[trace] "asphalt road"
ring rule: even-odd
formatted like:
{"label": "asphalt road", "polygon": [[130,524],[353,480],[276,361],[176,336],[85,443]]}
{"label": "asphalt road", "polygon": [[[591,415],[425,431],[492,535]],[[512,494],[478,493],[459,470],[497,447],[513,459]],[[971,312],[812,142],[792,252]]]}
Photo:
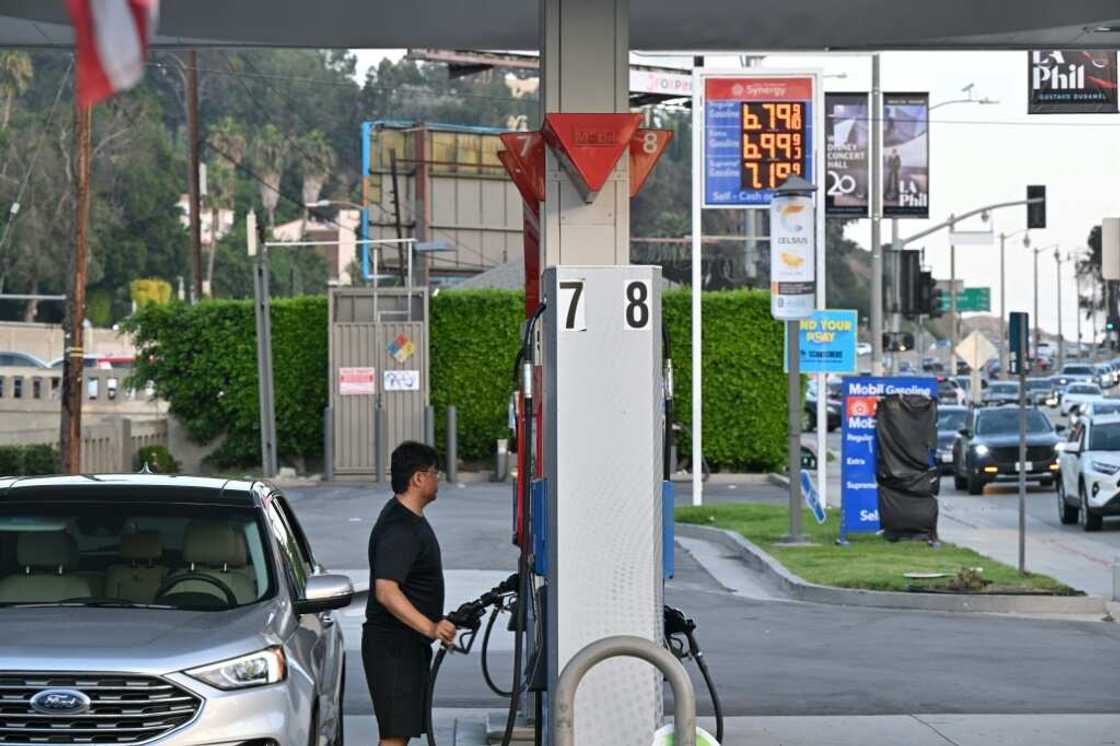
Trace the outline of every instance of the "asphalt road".
{"label": "asphalt road", "polygon": [[[679,576],[666,587],[667,602],[684,608],[699,624],[698,632],[728,715],[780,715],[946,713],[1110,713],[1120,708],[1120,678],[1114,662],[1120,658],[1120,625],[1093,622],[924,613],[812,605],[776,600],[750,600],[728,593],[688,555],[678,552]],[[510,543],[510,493],[506,485],[446,486],[429,514],[443,547],[445,569],[457,577],[477,570],[496,577],[515,568],[516,554]],[[388,492],[359,486],[332,486],[288,490],[320,559],[333,568],[364,568],[367,533]],[[441,674],[436,695],[437,707],[501,708],[504,703],[482,684],[477,650],[470,658],[452,656]],[[371,713],[358,654],[362,610],[353,606],[342,618],[349,651],[346,714],[359,715]],[[783,490],[754,483],[745,485],[709,485],[707,499],[783,499]],[[500,681],[508,677],[512,656],[505,644],[490,657]],[[701,712],[710,711],[703,694],[699,696]],[[448,598],[449,606],[466,599]]]}

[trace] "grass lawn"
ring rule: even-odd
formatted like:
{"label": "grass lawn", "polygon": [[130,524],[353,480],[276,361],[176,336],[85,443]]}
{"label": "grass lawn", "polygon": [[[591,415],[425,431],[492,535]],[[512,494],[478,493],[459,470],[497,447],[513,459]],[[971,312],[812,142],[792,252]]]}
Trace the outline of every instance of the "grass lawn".
{"label": "grass lawn", "polygon": [[843,547],[835,544],[839,531],[839,511],[829,509],[826,524],[818,525],[808,510],[803,511],[802,530],[815,545],[803,547],[784,547],[775,544],[788,530],[788,508],[780,505],[752,503],[721,503],[709,506],[677,508],[676,517],[679,522],[722,528],[739,533],[772,555],[793,573],[808,581],[816,584],[859,589],[905,591],[912,584],[916,587],[947,588],[947,579],[913,581],[903,576],[908,572],[943,572],[954,576],[963,568],[983,567],[982,577],[991,582],[986,591],[1005,592],[1042,590],[1068,594],[1076,591],[1050,577],[1038,574],[1019,575],[1016,569],[967,549],[943,541],[940,549],[934,549],[919,541],[902,541],[891,543],[876,535],[860,534],[850,535],[850,546]]}

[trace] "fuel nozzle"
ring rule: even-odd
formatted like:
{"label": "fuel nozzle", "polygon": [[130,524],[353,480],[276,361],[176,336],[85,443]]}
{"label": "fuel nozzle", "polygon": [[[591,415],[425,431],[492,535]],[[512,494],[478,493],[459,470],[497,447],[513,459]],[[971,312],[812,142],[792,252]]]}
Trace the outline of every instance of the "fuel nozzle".
{"label": "fuel nozzle", "polygon": [[504,603],[505,597],[515,592],[518,586],[519,574],[514,572],[511,576],[478,598],[464,603],[455,610],[447,615],[447,620],[463,631],[460,635],[458,643],[452,648],[458,652],[469,653],[479,628],[488,608]]}
{"label": "fuel nozzle", "polygon": [[[666,605],[664,605],[664,633],[667,638],[671,639],[679,635],[683,635],[687,639],[689,647],[689,654],[695,657],[702,654],[695,638],[696,623],[680,609]],[[683,652],[683,643],[680,643],[682,654]],[[676,647],[673,652],[677,652]]]}

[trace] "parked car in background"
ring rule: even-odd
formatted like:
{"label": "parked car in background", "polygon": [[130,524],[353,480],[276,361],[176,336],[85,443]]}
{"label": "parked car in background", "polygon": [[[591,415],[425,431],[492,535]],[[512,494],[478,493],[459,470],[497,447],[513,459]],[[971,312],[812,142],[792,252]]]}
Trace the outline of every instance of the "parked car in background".
{"label": "parked car in background", "polygon": [[928,355],[922,358],[921,365],[922,370],[926,372],[938,372],[942,371],[944,367],[937,357]]}
{"label": "parked car in background", "polygon": [[873,351],[872,344],[865,342],[859,342],[856,347],[856,351],[858,356],[862,356],[871,355]]}
{"label": "parked car in background", "polygon": [[999,381],[991,383],[982,393],[981,402],[983,406],[1000,406],[1006,404],[1018,404],[1020,396],[1020,387],[1018,381]]}
{"label": "parked car in background", "polygon": [[1096,375],[1092,367],[1084,364],[1066,364],[1054,378],[1060,393],[1059,398],[1069,384],[1074,382],[1097,383],[1094,379]]}
{"label": "parked car in background", "polygon": [[1088,403],[1095,400],[1104,398],[1104,394],[1099,386],[1094,383],[1071,383],[1066,387],[1061,396],[1060,413],[1064,415],[1069,415],[1072,409]]}
{"label": "parked car in background", "polygon": [[938,392],[938,400],[940,404],[965,405],[967,397],[965,393],[956,380],[943,376],[937,376]]}
{"label": "parked car in background", "polygon": [[1056,407],[1058,404],[1058,397],[1053,379],[1048,377],[1032,377],[1026,379],[1026,394],[1029,403],[1036,406],[1041,406]]}
{"label": "parked car in background", "polygon": [[953,444],[960,430],[966,426],[969,412],[969,407],[950,405],[939,405],[937,425],[938,435],[937,460],[940,466],[941,473],[946,474],[952,472],[953,458]]}
{"label": "parked car in background", "polygon": [[[958,434],[953,446],[953,468],[954,484],[957,489],[967,489],[970,495],[979,495],[986,484],[998,481],[1016,481],[1019,475],[1019,412],[1017,408],[994,407],[973,409],[966,424]],[[1055,428],[1046,415],[1036,407],[1027,411],[1026,455],[1025,471],[1027,480],[1048,487],[1053,485],[1059,468],[1055,447],[1062,429]]]}
{"label": "parked car in background", "polygon": [[26,353],[11,351],[0,352],[0,367],[16,367],[47,368],[47,364],[35,356]]}
{"label": "parked car in background", "polygon": [[1081,405],[1077,406],[1077,419],[1091,419],[1105,415],[1120,414],[1120,399],[1097,399]]}
{"label": "parked car in background", "polygon": [[1096,364],[1093,368],[1097,383],[1104,389],[1113,387],[1116,383],[1116,375],[1112,367],[1106,364]]}
{"label": "parked car in background", "polygon": [[1061,472],[1058,484],[1058,511],[1061,522],[1066,525],[1080,522],[1085,531],[1100,530],[1105,515],[1120,515],[1120,493],[1117,486],[1117,476],[1120,472],[1120,415],[1106,415],[1082,418],[1071,430],[1067,439],[1059,445]]}
{"label": "parked car in background", "polygon": [[348,605],[354,592],[347,577],[326,574],[282,492],[262,482],[145,475],[0,479],[0,710],[0,742],[16,744],[264,744],[342,746],[345,660],[342,626],[331,612]]}
{"label": "parked car in background", "polygon": [[[818,400],[815,381],[811,381],[806,389],[803,412],[802,430],[808,432],[815,431],[817,423],[817,404]],[[831,385],[828,386],[829,393],[826,405],[827,419],[827,429],[830,433],[841,426],[841,416],[842,404]]]}

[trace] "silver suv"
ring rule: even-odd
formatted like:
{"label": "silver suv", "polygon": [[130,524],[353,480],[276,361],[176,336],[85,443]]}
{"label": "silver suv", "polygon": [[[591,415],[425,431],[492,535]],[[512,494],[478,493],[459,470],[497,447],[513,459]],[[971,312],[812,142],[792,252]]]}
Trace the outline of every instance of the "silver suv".
{"label": "silver suv", "polygon": [[353,592],[348,578],[324,573],[284,496],[268,483],[145,475],[0,478],[0,744],[237,744],[257,746],[341,745],[344,641],[331,611],[349,605]]}

